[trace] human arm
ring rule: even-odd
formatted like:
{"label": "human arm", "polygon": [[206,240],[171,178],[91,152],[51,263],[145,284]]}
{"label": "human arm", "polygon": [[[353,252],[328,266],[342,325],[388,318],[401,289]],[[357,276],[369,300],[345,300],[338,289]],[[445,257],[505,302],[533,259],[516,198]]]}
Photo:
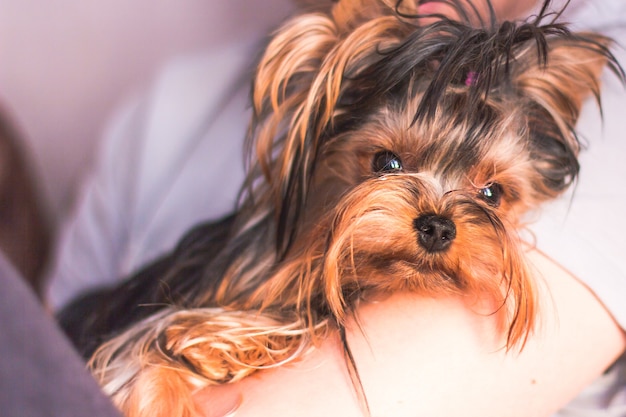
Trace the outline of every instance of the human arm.
{"label": "human arm", "polygon": [[[493,316],[478,314],[460,298],[432,299],[413,294],[397,294],[381,302],[361,306],[358,313],[362,332],[353,324],[347,332],[372,416],[416,416],[513,417],[548,416],[567,403],[585,386],[601,374],[626,348],[624,332],[590,290],[543,254],[532,250],[528,255],[537,272],[540,303],[539,326],[520,354],[502,349],[504,340],[495,336]],[[238,384],[207,389],[198,393],[196,399],[207,407],[207,417],[217,416],[216,409],[226,410],[242,399],[235,416],[315,416],[324,415],[363,416],[347,371],[337,335],[323,342],[320,348],[302,361],[287,367],[261,373]]]}

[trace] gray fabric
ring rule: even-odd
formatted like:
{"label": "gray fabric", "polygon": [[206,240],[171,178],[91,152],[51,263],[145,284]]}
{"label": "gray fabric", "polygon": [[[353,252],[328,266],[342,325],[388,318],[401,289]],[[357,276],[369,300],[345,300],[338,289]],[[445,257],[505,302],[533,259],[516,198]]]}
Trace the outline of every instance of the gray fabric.
{"label": "gray fabric", "polygon": [[8,417],[120,417],[119,413],[100,390],[97,384],[86,370],[84,365],[48,314],[44,310],[34,295],[4,257],[0,256],[0,416]]}
{"label": "gray fabric", "polygon": [[582,392],[569,404],[552,417],[622,417],[626,416],[626,391],[624,388],[626,385],[626,353],[603,376],[599,378]]}

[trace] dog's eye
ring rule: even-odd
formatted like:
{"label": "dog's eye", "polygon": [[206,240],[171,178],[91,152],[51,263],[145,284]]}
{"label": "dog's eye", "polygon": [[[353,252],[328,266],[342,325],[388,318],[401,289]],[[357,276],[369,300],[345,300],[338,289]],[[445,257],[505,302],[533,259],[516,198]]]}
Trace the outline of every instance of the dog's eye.
{"label": "dog's eye", "polygon": [[389,173],[398,172],[402,170],[402,163],[400,159],[397,155],[392,152],[388,151],[382,151],[375,154],[372,163],[372,170],[377,173]]}
{"label": "dog's eye", "polygon": [[503,189],[501,185],[497,183],[492,183],[487,186],[479,190],[480,197],[484,199],[487,203],[494,207],[498,207],[500,205],[501,199],[503,195]]}

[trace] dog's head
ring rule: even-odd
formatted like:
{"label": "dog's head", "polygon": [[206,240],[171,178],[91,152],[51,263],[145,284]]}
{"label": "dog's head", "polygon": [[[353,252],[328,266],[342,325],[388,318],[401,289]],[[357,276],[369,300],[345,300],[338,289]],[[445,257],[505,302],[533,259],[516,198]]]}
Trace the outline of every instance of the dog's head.
{"label": "dog's head", "polygon": [[[525,338],[534,321],[534,298],[531,281],[521,255],[517,232],[524,213],[565,190],[577,176],[580,145],[574,130],[583,100],[589,95],[599,96],[599,74],[607,62],[619,75],[621,71],[608,50],[609,41],[599,35],[572,33],[545,11],[525,22],[496,24],[494,18],[484,23],[474,8],[457,6],[459,19],[419,15],[419,6],[410,1],[368,0],[340,0],[324,10],[295,16],[275,34],[258,67],[253,92],[255,119],[251,130],[254,148],[253,182],[257,203],[270,206],[276,217],[278,257],[316,282],[311,284],[300,278],[298,297],[311,309],[310,303],[321,303],[341,322],[349,305],[365,291],[419,290],[428,294],[465,293],[490,295],[506,314],[509,346]],[[274,288],[277,293],[288,287],[284,280]]]}

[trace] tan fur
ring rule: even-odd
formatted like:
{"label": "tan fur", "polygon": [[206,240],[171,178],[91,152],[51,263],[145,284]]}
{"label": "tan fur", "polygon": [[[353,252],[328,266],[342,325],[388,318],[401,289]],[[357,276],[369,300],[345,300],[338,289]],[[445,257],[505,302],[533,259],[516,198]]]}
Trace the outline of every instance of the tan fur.
{"label": "tan fur", "polygon": [[[417,93],[403,101],[374,102],[357,127],[334,133],[359,103],[342,104],[363,86],[354,81],[380,59],[380,53],[402,43],[417,26],[408,16],[397,17],[395,2],[370,0],[352,1],[343,0],[327,12],[313,12],[294,17],[277,32],[261,60],[254,82],[253,101],[255,116],[251,130],[255,151],[248,186],[249,195],[236,236],[243,236],[260,223],[295,219],[293,239],[282,254],[267,246],[239,256],[227,270],[216,293],[199,295],[196,309],[169,309],[136,325],[100,348],[91,363],[94,373],[128,417],[201,416],[193,401],[192,392],[205,386],[238,381],[256,371],[282,365],[301,357],[332,329],[342,329],[360,299],[398,291],[414,291],[437,297],[459,293],[494,303],[507,349],[522,349],[535,324],[537,313],[534,285],[523,256],[517,231],[522,225],[522,214],[560,193],[559,185],[551,187],[542,173],[551,168],[551,159],[542,160],[534,151],[535,130],[542,129],[546,139],[561,141],[577,155],[579,148],[573,130],[584,97],[599,93],[598,76],[606,61],[604,38],[588,35],[598,43],[581,46],[571,39],[550,44],[547,66],[537,57],[536,44],[515,50],[509,83],[495,84],[480,103],[482,111],[470,117],[472,85],[448,85],[431,115],[416,119],[421,100],[440,62],[414,77],[406,89]],[[428,251],[416,240],[415,221],[426,213],[450,220],[457,226],[454,242],[446,251]],[[372,159],[381,151],[390,151],[402,160],[402,171],[372,174]],[[479,194],[494,183],[506,190],[501,202],[492,205]],[[400,3],[404,15],[416,10],[413,2]],[[293,206],[303,205],[299,218]]]}

